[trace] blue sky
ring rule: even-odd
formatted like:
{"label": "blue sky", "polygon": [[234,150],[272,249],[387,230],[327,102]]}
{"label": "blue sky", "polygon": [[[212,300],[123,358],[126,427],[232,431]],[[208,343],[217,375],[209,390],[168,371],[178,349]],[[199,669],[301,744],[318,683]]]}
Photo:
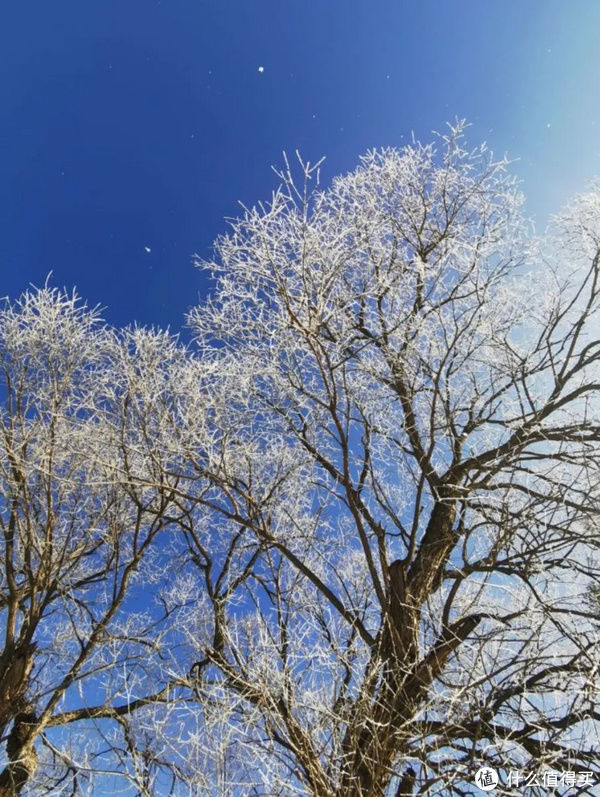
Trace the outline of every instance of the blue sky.
{"label": "blue sky", "polygon": [[276,180],[269,165],[281,163],[281,151],[298,149],[312,161],[325,154],[324,180],[351,168],[367,147],[405,144],[412,132],[424,139],[456,116],[470,119],[473,144],[485,139],[495,151],[520,158],[514,168],[523,179],[530,212],[543,228],[549,214],[600,171],[600,4],[595,0],[560,2],[553,0],[380,0],[100,0],[23,0],[4,4],[0,28],[0,209],[3,229],[0,238],[0,295],[16,296],[30,283],[40,285],[52,269],[54,285],[76,287],[90,303],[104,305],[107,321],[181,326],[184,313],[208,290],[203,276],[190,265],[193,253],[209,256],[213,239],[225,229],[224,217],[238,214],[238,199],[248,204],[269,196]]}

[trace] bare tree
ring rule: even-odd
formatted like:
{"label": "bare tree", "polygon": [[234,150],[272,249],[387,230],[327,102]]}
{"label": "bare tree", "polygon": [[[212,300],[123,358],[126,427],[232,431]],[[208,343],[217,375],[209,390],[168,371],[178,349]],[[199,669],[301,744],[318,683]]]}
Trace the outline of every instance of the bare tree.
{"label": "bare tree", "polygon": [[215,261],[200,264],[217,280],[213,296],[190,314],[201,357],[189,365],[188,385],[197,384],[196,400],[181,398],[174,429],[185,456],[177,490],[197,507],[182,526],[190,555],[204,583],[203,630],[191,629],[200,653],[193,669],[202,728],[198,738],[215,793],[357,797],[420,794],[470,794],[476,770],[492,766],[506,785],[511,770],[539,776],[539,793],[548,793],[541,779],[545,770],[571,771],[581,793],[592,793],[600,777],[598,746],[599,616],[592,596],[599,586],[598,533],[600,191],[577,197],[543,241],[537,240],[521,217],[521,198],[504,160],[494,160],[484,148],[466,150],[460,124],[431,144],[369,152],[356,169],[323,191],[311,187],[319,168],[302,163],[299,183],[287,163],[271,202],[248,210],[217,243]]}
{"label": "bare tree", "polygon": [[[185,355],[167,335],[134,329],[118,334],[100,324],[97,312],[89,310],[74,297],[47,288],[24,294],[16,304],[6,304],[0,313],[0,366],[3,404],[0,419],[0,612],[4,640],[0,657],[0,733],[5,737],[5,766],[0,775],[0,795],[16,795],[28,784],[34,794],[95,792],[96,777],[104,772],[147,794],[158,771],[172,772],[178,758],[140,745],[138,728],[164,726],[161,707],[166,700],[176,705],[185,686],[176,663],[172,622],[178,608],[172,603],[152,608],[173,550],[165,536],[182,511],[172,492],[176,482],[165,475],[169,453],[160,438],[161,419],[169,410],[163,393],[164,369]],[[132,713],[141,714],[133,727]]]}
{"label": "bare tree", "polygon": [[6,758],[0,793],[97,793],[389,797],[418,794],[471,794],[478,769],[495,768],[505,792],[516,775],[538,776],[538,793],[552,791],[548,773],[568,772],[579,793],[594,793],[600,776],[598,761],[599,545],[600,340],[598,334],[600,251],[600,192],[596,186],[574,200],[540,240],[522,219],[522,200],[505,160],[496,161],[484,148],[467,151],[459,124],[433,143],[367,153],[356,170],[318,189],[318,167],[301,162],[298,182],[287,162],[271,202],[248,210],[217,243],[215,261],[201,264],[216,279],[213,294],[189,315],[197,340],[193,353],[159,330],[109,330],[72,297],[46,289],[26,295],[0,314],[0,358],[4,383],[0,433],[1,613],[5,643],[0,659],[0,719]]}

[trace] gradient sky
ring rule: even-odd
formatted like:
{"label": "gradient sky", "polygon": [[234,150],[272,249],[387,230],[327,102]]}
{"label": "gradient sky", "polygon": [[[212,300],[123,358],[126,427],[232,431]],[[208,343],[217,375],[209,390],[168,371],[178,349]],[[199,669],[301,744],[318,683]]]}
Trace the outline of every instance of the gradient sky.
{"label": "gradient sky", "polygon": [[297,148],[312,162],[325,154],[323,181],[354,166],[360,154],[372,146],[403,145],[412,132],[424,139],[456,116],[470,119],[472,144],[485,139],[497,153],[519,158],[514,168],[523,179],[529,210],[543,229],[549,214],[594,176],[600,176],[600,3],[596,0],[426,0],[212,0],[22,0],[5,4],[0,19],[0,209],[3,229],[0,238],[0,296],[16,296],[31,283],[41,285],[52,270],[52,284],[76,288],[91,303],[104,305],[106,319],[118,325],[135,321],[180,329],[184,314],[207,290],[206,280],[191,264],[192,253],[209,256],[213,239],[225,229],[224,217],[239,214],[238,199],[248,204],[269,196],[277,180],[269,167]]}

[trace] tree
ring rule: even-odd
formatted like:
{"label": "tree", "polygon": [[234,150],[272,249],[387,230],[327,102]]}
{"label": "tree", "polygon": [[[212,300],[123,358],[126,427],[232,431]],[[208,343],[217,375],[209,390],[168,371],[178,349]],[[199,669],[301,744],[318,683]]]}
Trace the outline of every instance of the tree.
{"label": "tree", "polygon": [[177,757],[152,758],[153,746],[142,751],[131,719],[134,712],[144,716],[137,722],[150,727],[154,738],[163,720],[160,707],[167,698],[176,706],[184,681],[168,649],[173,643],[171,617],[176,615],[176,606],[150,611],[161,582],[154,572],[170,560],[170,544],[157,546],[182,510],[175,505],[166,469],[169,453],[160,438],[160,417],[168,411],[160,392],[165,363],[173,365],[183,352],[164,334],[135,329],[117,333],[101,325],[97,311],[87,309],[76,297],[46,288],[25,293],[16,304],[6,303],[0,313],[0,367],[3,403],[0,419],[0,609],[4,640],[0,660],[0,730],[6,741],[4,770],[0,772],[0,795],[16,795],[29,784],[35,793],[95,793],[96,775],[116,773],[140,794],[148,794],[157,770],[176,767]]}
{"label": "tree", "polygon": [[319,167],[301,162],[299,181],[287,161],[271,201],[248,210],[217,243],[214,261],[199,263],[214,277],[214,291],[189,316],[196,347],[187,349],[166,333],[142,329],[110,330],[73,298],[48,289],[28,294],[0,315],[0,350],[5,396],[0,431],[1,614],[6,637],[0,661],[0,723],[5,740],[6,767],[0,778],[4,794],[63,792],[165,794],[397,797],[416,794],[470,794],[479,769],[496,769],[503,784],[516,774],[539,775],[540,793],[549,792],[548,770],[569,771],[580,792],[593,794],[598,780],[598,672],[600,664],[599,453],[600,434],[599,363],[600,189],[594,187],[574,200],[542,240],[523,222],[521,197],[506,161],[464,146],[462,123],[429,144],[369,152],[354,171],[319,189]]}
{"label": "tree", "polygon": [[319,167],[301,163],[300,182],[287,162],[271,202],[248,210],[216,244],[215,260],[199,263],[217,280],[212,296],[189,315],[204,366],[203,405],[182,410],[180,441],[187,454],[178,489],[197,506],[184,533],[212,610],[208,637],[194,666],[213,782],[222,794],[306,794],[345,797],[422,794],[468,794],[478,769],[489,765],[505,783],[511,769],[540,775],[547,769],[573,771],[583,794],[600,778],[598,747],[599,616],[591,596],[599,585],[598,526],[600,193],[596,188],[576,198],[543,241],[535,238],[521,216],[522,200],[505,160],[495,161],[484,148],[468,151],[460,124],[431,144],[369,152],[354,172],[335,179],[328,190],[310,189]]}

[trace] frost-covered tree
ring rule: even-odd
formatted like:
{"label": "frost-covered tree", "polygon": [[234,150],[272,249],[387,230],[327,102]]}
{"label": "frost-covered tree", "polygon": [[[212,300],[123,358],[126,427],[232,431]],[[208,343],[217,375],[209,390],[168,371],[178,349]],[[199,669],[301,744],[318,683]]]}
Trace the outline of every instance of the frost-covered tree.
{"label": "frost-covered tree", "polygon": [[472,793],[473,776],[482,766],[531,774],[549,769],[575,772],[581,793],[592,793],[600,777],[598,739],[599,616],[592,596],[600,583],[598,523],[600,414],[599,333],[600,193],[596,187],[575,199],[540,242],[521,218],[521,198],[504,160],[496,161],[484,148],[468,151],[461,124],[430,144],[369,152],[353,172],[335,179],[326,191],[311,187],[319,168],[302,163],[298,182],[287,163],[271,201],[248,210],[217,243],[214,261],[200,263],[215,279],[213,295],[190,314],[200,354],[188,378],[199,386],[196,400],[180,403],[179,440],[186,453],[179,490],[197,504],[184,535],[205,591],[192,641],[200,650],[193,669],[207,761],[215,793],[357,797]]}
{"label": "frost-covered tree", "polygon": [[151,794],[158,772],[176,769],[180,751],[158,743],[159,729],[165,725],[164,700],[177,704],[186,671],[177,666],[171,620],[178,610],[173,602],[154,605],[172,550],[167,535],[183,511],[172,494],[176,481],[165,474],[172,454],[160,434],[162,420],[169,411],[164,389],[167,366],[171,375],[182,349],[161,333],[132,329],[118,334],[100,324],[97,313],[65,293],[46,288],[24,294],[19,301],[0,309],[0,610],[2,641],[0,660],[0,731],[5,759],[0,768],[0,795],[8,797],[28,788],[32,794],[114,793],[98,776],[112,774],[114,790]]}
{"label": "frost-covered tree", "polygon": [[66,295],[43,290],[5,308],[0,318],[3,407],[0,432],[1,613],[6,642],[0,660],[0,719],[7,763],[0,784],[11,795],[27,782],[31,793],[178,795],[365,797],[473,793],[473,778],[481,766],[533,775],[548,770],[571,771],[580,793],[593,793],[600,778],[598,747],[600,430],[600,188],[577,197],[540,241],[523,220],[521,197],[504,160],[497,161],[483,148],[466,150],[460,124],[430,144],[370,152],[355,170],[319,190],[317,166],[301,163],[297,182],[287,163],[271,201],[248,210],[217,243],[214,261],[199,264],[213,275],[214,291],[189,316],[196,346],[188,351],[163,332],[136,329],[112,332]]}

